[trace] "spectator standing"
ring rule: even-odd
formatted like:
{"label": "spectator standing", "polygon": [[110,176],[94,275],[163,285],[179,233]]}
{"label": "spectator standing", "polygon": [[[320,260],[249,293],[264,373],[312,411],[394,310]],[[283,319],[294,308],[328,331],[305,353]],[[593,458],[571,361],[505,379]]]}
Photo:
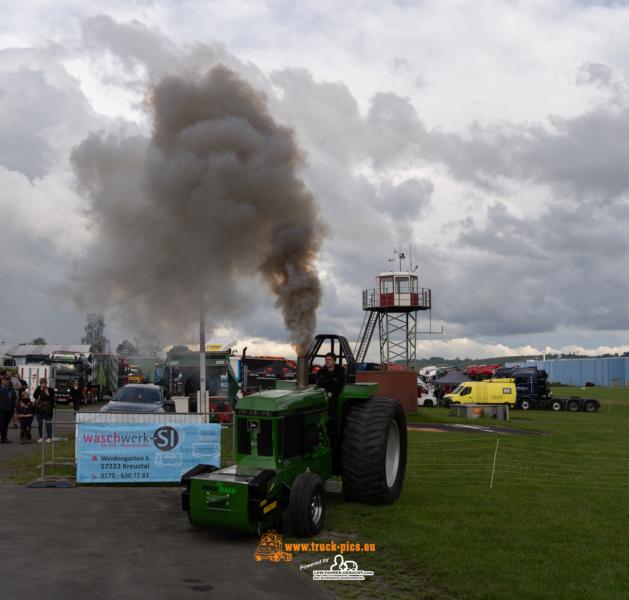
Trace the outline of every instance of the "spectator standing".
{"label": "spectator standing", "polygon": [[40,381],[40,385],[35,391],[33,395],[35,402],[35,412],[38,422],[39,442],[43,442],[43,426],[45,421],[46,429],[46,442],[52,442],[52,420],[54,415],[55,399],[55,390],[52,388],[48,388],[47,379],[43,378]]}
{"label": "spectator standing", "polygon": [[[16,404],[19,404],[19,400],[21,393],[22,387],[22,383],[19,377],[15,374],[9,374],[11,386],[15,392]],[[17,413],[14,413],[11,423],[11,427],[14,429],[18,429],[18,424]]]}
{"label": "spectator standing", "polygon": [[70,396],[73,406],[75,412],[79,412],[82,403],[84,399],[83,390],[80,388],[78,380],[74,380],[72,386],[70,390]]}
{"label": "spectator standing", "polygon": [[32,424],[35,413],[34,407],[26,391],[23,390],[17,410],[17,414],[20,424],[20,444],[30,443],[32,442],[31,429]]}
{"label": "spectator standing", "polygon": [[10,376],[6,373],[4,373],[0,385],[0,443],[10,443],[7,437],[9,424],[15,412],[16,399],[16,395],[11,385]]}

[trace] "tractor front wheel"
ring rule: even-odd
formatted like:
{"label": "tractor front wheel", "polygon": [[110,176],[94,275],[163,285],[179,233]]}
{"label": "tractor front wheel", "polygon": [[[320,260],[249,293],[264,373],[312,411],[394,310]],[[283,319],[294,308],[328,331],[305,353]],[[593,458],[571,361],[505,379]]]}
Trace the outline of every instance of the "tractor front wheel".
{"label": "tractor front wheel", "polygon": [[325,499],[323,481],[319,476],[311,472],[303,472],[296,477],[291,488],[289,503],[289,516],[292,530],[297,537],[308,537],[318,534],[322,529],[325,513]]}
{"label": "tractor front wheel", "polygon": [[405,413],[398,401],[386,398],[373,397],[364,402],[357,402],[349,408],[343,433],[342,462],[343,490],[347,499],[370,504],[392,503],[400,496],[404,480],[407,455],[407,434]]}

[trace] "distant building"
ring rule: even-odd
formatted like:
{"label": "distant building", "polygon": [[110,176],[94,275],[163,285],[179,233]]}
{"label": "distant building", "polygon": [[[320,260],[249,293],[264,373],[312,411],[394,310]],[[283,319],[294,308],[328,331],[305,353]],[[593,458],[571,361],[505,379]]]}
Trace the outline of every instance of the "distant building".
{"label": "distant building", "polygon": [[578,386],[582,386],[587,382],[591,382],[598,386],[613,387],[629,386],[629,357],[615,357],[611,358],[586,358],[542,360],[531,360],[520,362],[506,363],[506,366],[535,366],[546,371],[550,382]]}

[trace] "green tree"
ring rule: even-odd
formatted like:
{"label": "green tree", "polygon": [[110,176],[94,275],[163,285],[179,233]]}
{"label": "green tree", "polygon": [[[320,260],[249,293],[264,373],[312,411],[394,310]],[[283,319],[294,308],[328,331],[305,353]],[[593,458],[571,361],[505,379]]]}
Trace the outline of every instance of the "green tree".
{"label": "green tree", "polygon": [[35,337],[30,343],[30,345],[47,345],[47,343],[48,343],[46,339],[42,337]]}
{"label": "green tree", "polygon": [[108,339],[105,336],[105,326],[104,315],[95,313],[91,313],[87,315],[87,321],[84,328],[85,334],[81,341],[84,344],[90,345],[90,352],[109,352],[110,346]]}
{"label": "green tree", "polygon": [[125,339],[118,345],[116,349],[116,353],[120,355],[127,356],[133,355],[137,354],[137,349],[133,343]]}

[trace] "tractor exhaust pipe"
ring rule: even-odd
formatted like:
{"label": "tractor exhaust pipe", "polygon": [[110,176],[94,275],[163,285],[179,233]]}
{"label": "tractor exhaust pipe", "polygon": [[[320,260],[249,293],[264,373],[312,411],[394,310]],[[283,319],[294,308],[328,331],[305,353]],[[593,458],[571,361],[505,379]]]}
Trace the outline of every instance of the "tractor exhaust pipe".
{"label": "tractor exhaust pipe", "polygon": [[307,356],[303,355],[297,358],[297,388],[303,388],[308,386],[308,363]]}

